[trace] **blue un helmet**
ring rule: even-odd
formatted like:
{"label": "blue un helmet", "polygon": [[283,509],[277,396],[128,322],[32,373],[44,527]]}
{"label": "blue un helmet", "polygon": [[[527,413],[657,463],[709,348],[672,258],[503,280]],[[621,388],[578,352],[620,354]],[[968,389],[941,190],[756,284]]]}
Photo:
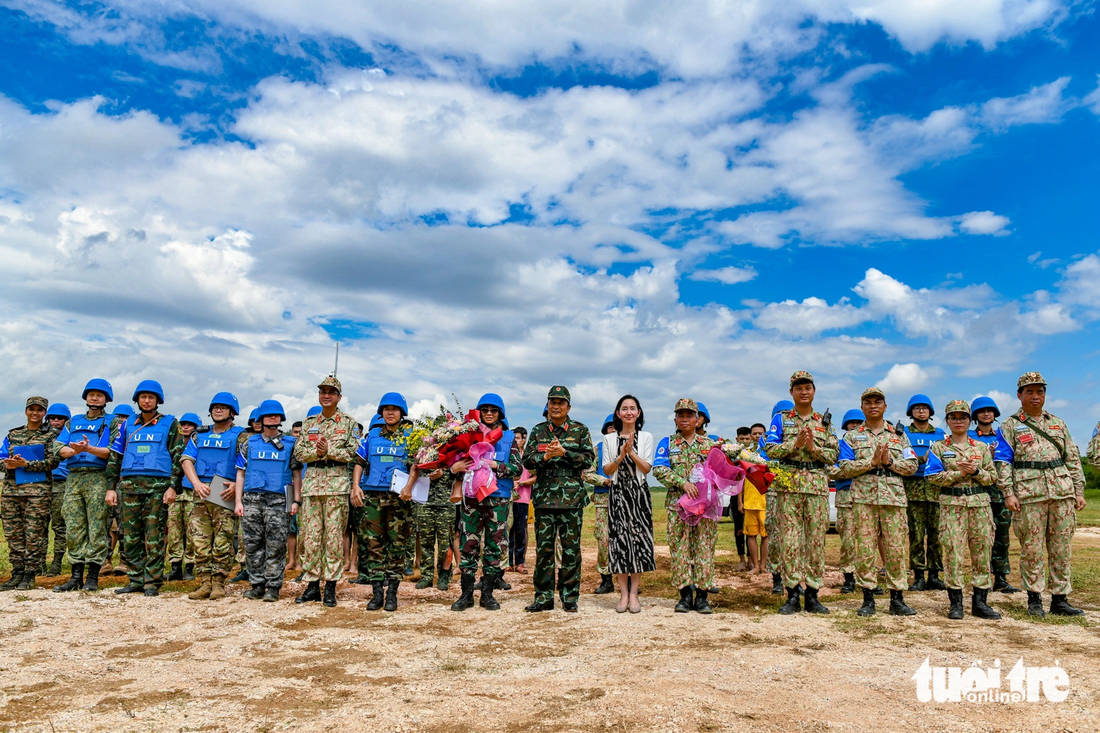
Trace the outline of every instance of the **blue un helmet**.
{"label": "blue un helmet", "polygon": [[284,408],[278,400],[269,399],[263,401],[255,411],[255,419],[262,421],[263,417],[270,415],[278,415],[282,423],[286,421]]}
{"label": "blue un helmet", "polygon": [[916,394],[909,401],[906,412],[906,416],[911,418],[913,409],[915,406],[924,405],[928,407],[930,417],[935,415],[934,407],[931,400],[927,395],[921,394]]}
{"label": "blue un helmet", "polygon": [[134,412],[133,408],[127,404],[123,403],[116,406],[113,411],[112,417],[120,417],[127,418],[133,416]]}
{"label": "blue un helmet", "polygon": [[158,405],[164,403],[164,392],[159,382],[152,380],[142,380],[137,386],[134,391],[132,401],[136,402],[139,394],[145,392],[156,395],[158,399]]}
{"label": "blue un helmet", "polygon": [[379,403],[376,415],[382,415],[382,408],[387,406],[398,407],[401,411],[403,417],[407,416],[408,412],[407,404],[405,398],[399,393],[391,392],[383,395]]}
{"label": "blue un helmet", "polygon": [[239,406],[239,402],[236,396],[228,392],[219,392],[211,399],[208,410],[212,410],[215,405],[222,405],[230,408],[232,412],[233,416],[237,416],[240,410]]}
{"label": "blue un helmet", "polygon": [[774,405],[771,413],[772,417],[781,412],[794,409],[795,406],[792,400],[781,400]]}
{"label": "blue un helmet", "polygon": [[106,395],[108,403],[113,401],[113,389],[111,385],[106,379],[94,378],[87,383],[82,393],[81,399],[86,400],[88,392],[93,390],[102,392]]}
{"label": "blue un helmet", "polygon": [[542,416],[545,418],[549,417],[548,416],[548,403],[544,406],[544,410],[542,412]]}
{"label": "blue un helmet", "polygon": [[71,412],[67,405],[63,403],[56,403],[51,403],[51,404],[47,411],[45,416],[47,419],[51,417],[62,417],[66,419],[71,418]]}
{"label": "blue un helmet", "polygon": [[703,416],[704,420],[704,425],[709,424],[711,420],[711,415],[710,417],[709,411],[706,407],[702,402],[697,401],[697,406],[699,414]]}
{"label": "blue un helmet", "polygon": [[381,415],[375,414],[372,418],[370,422],[368,430],[373,430],[374,428],[383,426],[385,424],[384,420]]}
{"label": "blue un helmet", "polygon": [[980,410],[985,409],[992,409],[994,412],[994,417],[999,418],[1001,413],[996,403],[991,397],[985,396],[978,397],[972,402],[971,407],[972,413],[975,414]]}
{"label": "blue un helmet", "polygon": [[258,419],[257,414],[258,416],[258,408],[251,411],[248,419],[248,423],[250,428],[254,422]]}
{"label": "blue un helmet", "polygon": [[613,427],[615,415],[612,413],[607,416],[604,421],[601,428],[601,434],[606,434],[609,427]]}
{"label": "blue un helmet", "polygon": [[314,405],[308,410],[306,415],[307,419],[316,415],[321,414],[323,408],[319,405]]}
{"label": "blue un helmet", "polygon": [[845,413],[841,422],[841,428],[846,429],[847,424],[852,421],[865,422],[865,416],[861,409],[851,409]]}
{"label": "blue un helmet", "polygon": [[192,423],[196,428],[202,426],[202,420],[195,412],[188,412],[181,416],[178,420],[179,423]]}
{"label": "blue un helmet", "polygon": [[488,406],[495,407],[499,410],[500,416],[500,420],[507,429],[508,425],[505,408],[503,400],[497,393],[485,393],[479,400],[477,406],[479,410],[483,406]]}

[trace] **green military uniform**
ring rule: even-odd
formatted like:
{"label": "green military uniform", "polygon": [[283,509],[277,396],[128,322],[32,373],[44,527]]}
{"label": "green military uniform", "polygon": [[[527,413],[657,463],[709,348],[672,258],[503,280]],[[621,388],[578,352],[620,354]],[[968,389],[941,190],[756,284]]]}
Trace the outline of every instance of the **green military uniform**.
{"label": "green military uniform", "polygon": [[[65,484],[65,498],[63,509],[65,515],[67,550],[71,564],[95,565],[96,570],[106,562],[109,546],[110,509],[105,500],[108,484],[105,467],[74,465],[70,462],[70,471]],[[110,426],[113,420],[104,414],[101,432],[111,439]],[[58,442],[53,449],[60,459],[60,449],[66,445]],[[71,430],[71,419],[66,425],[66,430]],[[94,419],[89,411],[84,417]]]}
{"label": "green military uniform", "polygon": [[1090,465],[1096,468],[1100,468],[1100,422],[1094,429],[1094,431],[1087,449],[1087,460]]}
{"label": "green military uniform", "polygon": [[176,486],[177,496],[176,500],[169,508],[167,518],[167,560],[169,564],[180,563],[191,566],[195,561],[195,548],[194,537],[188,530],[190,516],[196,500],[195,490],[183,487],[182,483]]}
{"label": "green military uniform", "polygon": [[[910,569],[938,573],[943,570],[939,534],[940,516],[939,487],[922,476],[904,477],[904,483],[907,502],[907,519],[910,549]],[[914,423],[910,423],[909,432],[916,433],[934,434],[938,431],[931,424],[925,429],[919,429]]]}
{"label": "green military uniform", "polygon": [[[52,470],[57,467],[59,460],[54,449],[54,442],[58,433],[45,421],[37,430],[29,430],[26,425],[8,431],[0,458],[9,458],[25,451],[43,451],[43,458],[32,458],[26,454],[27,465],[21,469],[6,470],[0,504],[0,518],[9,550],[9,560],[12,566],[12,577],[1,588],[5,590],[34,588],[36,574],[45,566],[48,544],[48,532],[52,495]],[[26,406],[37,405],[48,410],[48,401],[41,397],[30,397]]]}
{"label": "green military uniform", "polygon": [[[364,491],[363,506],[356,508],[353,517],[359,551],[358,558],[358,571],[372,583],[390,581],[399,581],[404,577],[403,568],[411,535],[413,516],[412,502],[402,499],[387,486],[385,490]],[[402,420],[392,427],[385,425],[378,429],[382,438],[401,443],[412,430],[408,421]],[[357,454],[356,460],[363,467],[365,476],[370,472],[370,461]],[[409,473],[414,456],[407,456],[398,468]],[[396,461],[395,457],[385,456],[373,459]]]}
{"label": "green military uniform", "polygon": [[429,587],[433,581],[433,567],[436,581],[442,591],[449,586],[452,570],[444,568],[447,553],[450,548],[454,533],[456,509],[450,500],[454,476],[448,471],[444,469],[440,478],[430,480],[428,500],[426,504],[414,506],[414,513],[421,550],[421,570],[422,578],[417,587]]}
{"label": "green military uniform", "polygon": [[[557,581],[557,589],[563,603],[575,604],[579,598],[581,573],[581,535],[584,508],[589,500],[582,473],[592,467],[595,455],[589,429],[584,425],[567,417],[560,427],[549,420],[535,426],[530,432],[523,456],[523,464],[537,477],[531,496],[535,509],[536,559],[533,577],[536,605],[553,603],[555,541],[560,542],[562,555]],[[546,458],[545,453],[554,440],[558,440],[565,451],[565,456]],[[570,399],[568,389],[556,385],[550,390],[548,398]]]}
{"label": "green military uniform", "polygon": [[[508,507],[512,497],[498,497],[488,496],[479,502],[474,498],[465,497],[459,507],[461,553],[460,573],[472,575],[476,574],[480,558],[483,575],[498,579],[502,575],[501,558],[506,551]],[[498,478],[518,478],[522,471],[521,465],[522,457],[518,444],[513,441],[508,459],[503,462],[498,461],[494,472]]]}
{"label": "green military uniform", "polygon": [[[990,506],[994,530],[994,536],[991,551],[991,565],[990,572],[999,576],[1007,576],[1010,572],[1010,560],[1009,553],[1012,512],[1006,507],[1003,493],[998,485],[998,476],[995,470],[993,483],[986,487],[990,500]],[[996,429],[984,432],[979,425],[973,432],[980,442],[986,443],[991,457],[995,454],[996,442]]]}

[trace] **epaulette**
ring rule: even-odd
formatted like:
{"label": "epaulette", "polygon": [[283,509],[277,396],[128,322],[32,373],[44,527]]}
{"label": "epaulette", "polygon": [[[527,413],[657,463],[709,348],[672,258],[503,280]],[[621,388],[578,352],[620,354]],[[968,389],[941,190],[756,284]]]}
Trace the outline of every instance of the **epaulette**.
{"label": "epaulette", "polygon": [[193,431],[192,435],[200,433],[204,433],[212,431],[212,426],[203,425],[198,427]]}

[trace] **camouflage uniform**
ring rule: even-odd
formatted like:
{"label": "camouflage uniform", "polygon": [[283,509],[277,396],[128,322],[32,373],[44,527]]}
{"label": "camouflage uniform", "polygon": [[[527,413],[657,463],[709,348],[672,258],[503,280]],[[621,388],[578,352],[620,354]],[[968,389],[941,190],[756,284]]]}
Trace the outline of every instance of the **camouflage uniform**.
{"label": "camouflage uniform", "polygon": [[[1010,562],[1009,553],[1012,512],[1005,506],[1004,495],[997,483],[998,477],[995,469],[994,474],[994,482],[986,488],[990,498],[990,505],[994,529],[994,536],[991,552],[991,574],[1007,576],[1010,572]],[[996,443],[996,430],[984,434],[980,427],[970,432],[971,437],[987,445],[991,456],[995,455]]]}
{"label": "camouflage uniform", "polygon": [[[931,446],[929,454],[936,458],[927,464],[926,478],[940,488],[940,538],[944,563],[944,582],[948,589],[961,590],[965,584],[964,569],[968,548],[971,559],[972,585],[978,589],[990,588],[992,584],[989,568],[993,533],[992,515],[989,509],[990,497],[985,487],[996,481],[991,455],[984,444],[969,438],[966,446],[955,445],[950,436],[943,441],[938,441]],[[981,460],[977,474],[965,475],[958,470],[959,461],[975,458]]]}
{"label": "camouflage uniform", "polygon": [[[118,436],[112,444],[107,473],[108,480],[117,479],[118,500],[122,504],[120,534],[128,569],[130,585],[141,585],[147,588],[159,588],[164,579],[165,533],[168,506],[164,503],[163,494],[178,484],[180,473],[180,456],[184,447],[184,441],[179,433],[177,421],[173,419],[167,435],[167,449],[171,457],[172,475],[168,477],[133,475],[126,477],[119,475],[128,437],[129,422],[121,428]],[[134,429],[157,422],[164,417],[158,410],[150,423],[137,423]],[[139,412],[136,418],[140,421],[142,416]]]}
{"label": "camouflage uniform", "polygon": [[768,539],[768,556],[766,560],[767,571],[772,575],[781,574],[782,566],[782,544],[778,524],[778,517],[776,493],[769,490],[765,496],[766,505],[765,516],[765,528]]}
{"label": "camouflage uniform", "polygon": [[[683,485],[689,481],[693,468],[704,461],[711,448],[717,445],[735,455],[741,451],[740,446],[719,442],[709,437],[696,434],[690,441],[677,433],[659,442],[653,465],[653,475],[667,490],[665,504],[667,515],[667,534],[671,560],[671,581],[674,588],[679,589],[692,586],[704,591],[714,587],[714,551],[718,528],[717,520],[701,519],[694,527],[681,520],[676,510],[677,503],[684,494]],[[693,410],[695,402],[681,399],[677,405],[690,402]]]}
{"label": "camouflage uniform", "polygon": [[845,574],[855,573],[855,539],[851,479],[836,479],[838,468],[834,465],[828,469],[827,475],[835,481],[836,530],[841,542],[840,555],[840,571]]}
{"label": "camouflage uniform", "polygon": [[[309,466],[303,478],[302,501],[299,512],[299,549],[305,582],[336,581],[342,577],[343,561],[343,537],[348,521],[348,498],[351,488],[351,467],[359,441],[358,423],[346,413],[338,409],[331,418],[318,414],[305,420],[293,453],[293,459]],[[321,435],[325,435],[328,445],[327,455],[319,457],[314,446]],[[360,545],[359,552],[363,554],[364,546]]]}
{"label": "camouflage uniform", "polygon": [[[52,530],[54,539],[53,544],[55,555],[62,554],[67,546],[67,527],[63,510],[66,493],[66,481],[55,478],[52,484],[50,519],[50,526]],[[42,570],[45,572],[45,565]]]}
{"label": "camouflage uniform", "polygon": [[177,500],[169,507],[167,522],[167,560],[169,564],[176,563],[182,563],[191,564],[195,562],[195,554],[194,539],[188,530],[189,518],[195,503],[195,494],[193,490],[184,488],[181,483],[177,488]]}
{"label": "camouflage uniform", "polygon": [[[187,520],[187,536],[192,550],[196,577],[221,576],[223,581],[230,575],[234,561],[234,551],[233,544],[238,524],[234,511],[208,501],[193,501]],[[237,436],[237,451],[239,452],[251,433],[246,429]],[[194,461],[191,456],[183,455],[181,461]],[[208,432],[219,434],[211,427]]]}
{"label": "camouflage uniform", "polygon": [[[601,462],[610,462],[602,458],[602,441],[596,445],[597,456],[590,471],[585,474],[586,482],[591,483],[594,487],[591,499],[594,506],[594,533],[597,545],[597,570],[602,576],[610,574],[609,567],[609,534],[608,521],[609,491],[610,482],[604,473]],[[590,475],[592,480],[587,480]]]}
{"label": "camouflage uniform", "polygon": [[[382,491],[363,491],[363,506],[354,508],[353,519],[359,551],[358,558],[358,571],[372,583],[403,579],[407,548],[412,538],[413,502],[400,499],[400,495],[388,490]],[[410,430],[409,423],[403,420],[391,429],[387,426],[379,428],[381,436],[393,440],[400,440],[402,435],[407,437]],[[370,473],[370,463],[364,451],[370,434],[362,439],[354,458],[363,468],[364,477]],[[411,470],[412,457],[410,455],[400,469],[407,472]]]}
{"label": "camouflage uniform", "polygon": [[[561,543],[562,558],[557,580],[557,589],[563,602],[575,603],[579,597],[581,574],[581,536],[584,508],[589,500],[582,476],[585,470],[591,469],[595,456],[590,432],[586,426],[567,417],[563,425],[558,427],[548,420],[535,426],[530,432],[523,456],[523,464],[537,477],[531,497],[535,507],[536,557],[533,577],[536,602],[553,602],[555,540]],[[556,438],[565,450],[565,455],[548,459],[543,455]],[[550,397],[559,397],[552,389]]]}
{"label": "camouflage uniform", "polygon": [[[416,505],[414,510],[421,550],[421,572],[423,576],[430,577],[434,566],[435,578],[437,581],[445,576],[449,578],[452,574],[451,570],[444,570],[447,552],[450,548],[454,532],[456,507],[450,501],[451,489],[454,478],[449,471],[444,470],[441,478],[430,481],[428,501],[425,505]],[[432,559],[434,553],[434,565]]]}
{"label": "camouflage uniform", "polygon": [[1087,449],[1087,459],[1089,464],[1094,467],[1100,468],[1100,423],[1095,428],[1091,439]]}
{"label": "camouflage uniform", "polygon": [[[17,447],[44,445],[44,458],[37,460],[29,460],[22,470],[31,473],[44,473],[42,480],[16,485],[16,470],[5,471],[2,497],[0,497],[0,516],[9,551],[9,558],[13,571],[25,571],[37,574],[45,566],[48,546],[48,532],[52,495],[52,471],[60,463],[53,446],[58,433],[45,420],[41,427],[33,431],[24,426],[10,430],[0,447],[0,459],[14,457]],[[49,404],[39,398],[44,410]]]}
{"label": "camouflage uniform", "polygon": [[[1000,485],[1006,497],[1016,497],[1022,507],[1014,519],[1015,533],[1021,546],[1020,569],[1023,589],[1039,593],[1048,590],[1048,570],[1043,551],[1049,555],[1049,591],[1054,595],[1068,595],[1071,591],[1072,538],[1076,526],[1075,499],[1084,496],[1084,477],[1079,453],[1063,420],[1045,411],[1039,419],[1031,418],[1022,410],[1004,421],[999,429],[995,460]],[[1051,443],[1038,430],[1047,433],[1055,442]]]}
{"label": "camouflage uniform", "polygon": [[[106,563],[109,544],[110,508],[105,501],[108,484],[104,468],[85,466],[72,467],[70,463],[70,471],[65,483],[65,499],[62,510],[65,516],[67,550],[71,563],[92,564],[101,566]],[[109,448],[112,436],[110,428],[111,418],[105,415],[101,437],[94,447]],[[67,423],[54,447],[55,452],[60,458],[60,449],[68,445],[70,423]]]}
{"label": "camouflage uniform", "polygon": [[[294,501],[292,485],[282,491],[245,489],[242,494],[244,515],[241,520],[247,569],[251,587],[278,592],[283,586],[287,557],[287,543],[290,516],[287,511],[287,491],[291,491],[290,500]],[[250,437],[240,446],[235,465],[238,471],[244,471],[247,488]],[[292,473],[300,472],[302,465],[290,457],[289,468]],[[286,443],[296,441],[292,436],[282,434],[283,447],[276,450],[288,450]],[[260,440],[272,445],[276,440],[261,436]],[[277,453],[274,460],[280,460]]]}
{"label": "camouflage uniform", "polygon": [[[464,574],[476,574],[480,555],[483,575],[498,576],[502,575],[501,558],[506,553],[508,508],[512,498],[488,496],[480,502],[466,497],[459,506],[461,538],[461,553],[460,572]],[[498,461],[494,473],[499,478],[518,478],[522,471],[521,465],[522,457],[518,443],[513,440],[508,460],[502,463]]]}
{"label": "camouflage uniform", "polygon": [[[907,518],[910,548],[910,569],[937,572],[943,570],[939,536],[940,518],[939,487],[928,481],[922,476],[913,476],[904,478],[905,491],[907,500]],[[912,423],[909,428],[909,432],[933,434],[939,431],[930,425],[927,430],[920,430]],[[923,464],[918,461],[918,473]]]}
{"label": "camouflage uniform", "polygon": [[[782,550],[782,575],[785,586],[789,588],[805,583],[808,588],[821,589],[825,567],[825,538],[829,524],[829,472],[837,460],[838,440],[830,424],[825,424],[822,414],[814,412],[807,418],[802,418],[795,409],[778,413],[774,418],[767,438],[766,449],[768,460],[775,460],[791,474],[791,488],[774,486]],[[815,453],[793,447],[799,433],[806,425],[812,429]]]}
{"label": "camouflage uniform", "polygon": [[[853,515],[856,543],[857,581],[862,588],[873,589],[878,586],[877,561],[879,536],[883,538],[889,590],[903,591],[907,589],[908,539],[904,477],[916,472],[917,460],[906,436],[885,425],[878,433],[862,425],[845,433],[840,446],[838,478],[852,478]],[[892,462],[890,467],[873,468],[871,462],[878,445],[888,444]]]}

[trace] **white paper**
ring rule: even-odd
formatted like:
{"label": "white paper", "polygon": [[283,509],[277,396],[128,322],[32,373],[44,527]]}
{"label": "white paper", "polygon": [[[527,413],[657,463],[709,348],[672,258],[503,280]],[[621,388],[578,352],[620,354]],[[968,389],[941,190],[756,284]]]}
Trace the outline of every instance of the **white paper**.
{"label": "white paper", "polygon": [[221,499],[221,492],[228,486],[234,486],[235,480],[231,480],[218,476],[214,476],[209,483],[210,492],[205,500],[211,503],[227,509],[231,511],[235,511],[235,500],[231,498],[228,502]]}
{"label": "white paper", "polygon": [[[430,481],[427,476],[421,476],[413,486],[412,493],[412,501],[421,504],[426,504],[428,500]],[[390,491],[399,495],[409,480],[409,474],[397,469],[393,472]]]}

